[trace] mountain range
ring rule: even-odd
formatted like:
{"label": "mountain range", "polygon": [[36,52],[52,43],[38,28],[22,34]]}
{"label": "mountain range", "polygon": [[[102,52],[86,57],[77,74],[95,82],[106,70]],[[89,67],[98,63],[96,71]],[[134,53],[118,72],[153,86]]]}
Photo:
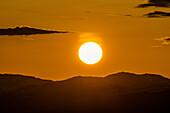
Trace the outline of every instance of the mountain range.
{"label": "mountain range", "polygon": [[165,113],[170,111],[169,107],[170,103],[170,79],[164,77],[160,75],[152,74],[137,74],[126,72],[120,72],[118,73],[109,75],[105,77],[98,77],[76,76],[65,80],[59,81],[45,80],[31,76],[18,75],[10,74],[0,74],[0,109],[1,113],[63,113]]}

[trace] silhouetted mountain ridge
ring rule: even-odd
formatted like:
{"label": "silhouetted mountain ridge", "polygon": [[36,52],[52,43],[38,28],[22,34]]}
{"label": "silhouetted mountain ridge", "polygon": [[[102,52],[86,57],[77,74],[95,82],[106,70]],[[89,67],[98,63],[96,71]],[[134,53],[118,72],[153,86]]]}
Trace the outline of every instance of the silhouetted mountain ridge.
{"label": "silhouetted mountain ridge", "polygon": [[[48,84],[59,85],[63,87],[66,86],[73,87],[73,90],[76,86],[76,88],[89,88],[93,87],[97,88],[104,87],[110,88],[108,87],[124,87],[124,88],[129,91],[123,92],[120,93],[132,93],[131,90],[133,90],[136,92],[140,92],[147,89],[148,87],[149,91],[153,91],[149,88],[155,89],[156,87],[156,89],[162,86],[164,86],[164,89],[166,89],[170,87],[170,80],[160,75],[150,74],[144,74],[138,75],[133,73],[123,72],[119,72],[121,73],[113,74],[109,75],[105,77],[99,77],[81,76],[77,76],[61,81],[56,81],[45,80],[31,76],[16,75],[8,74],[1,74],[0,77],[0,89],[8,92],[9,91],[10,91],[24,87],[39,85]],[[78,86],[83,86],[81,87],[77,87]],[[163,90],[163,88],[160,89]]]}
{"label": "silhouetted mountain ridge", "polygon": [[0,91],[1,91],[0,93],[2,93],[1,89],[2,90],[4,91],[2,92],[7,92],[15,90],[29,85],[39,85],[48,83],[52,83],[53,82],[49,80],[45,80],[38,78],[36,78],[32,76],[29,76],[17,74],[0,74]]}
{"label": "silhouetted mountain ridge", "polygon": [[43,80],[38,78],[26,76],[19,75],[15,75],[1,74],[0,77],[0,93],[0,97],[1,103],[3,103],[0,107],[1,111],[11,112],[22,113],[56,113],[103,113],[107,112],[122,113],[141,113],[164,112],[169,110],[170,94],[170,80],[160,75],[148,74],[144,74],[138,75],[133,73],[123,72],[119,72],[121,73],[112,74],[105,77],[97,77],[77,76],[61,81],[57,81]]}

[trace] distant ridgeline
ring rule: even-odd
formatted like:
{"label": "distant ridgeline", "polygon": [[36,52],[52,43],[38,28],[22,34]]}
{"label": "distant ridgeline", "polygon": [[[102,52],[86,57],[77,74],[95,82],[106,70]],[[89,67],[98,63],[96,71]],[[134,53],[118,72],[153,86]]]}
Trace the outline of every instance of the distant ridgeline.
{"label": "distant ridgeline", "polygon": [[170,107],[170,80],[160,75],[148,74],[137,75],[132,73],[120,72],[121,73],[114,74],[104,77],[86,77],[81,76],[73,77],[69,79],[61,81],[42,80],[38,78],[27,76],[7,74],[0,74],[0,112],[3,113],[166,113],[170,112],[169,105]]}
{"label": "distant ridgeline", "polygon": [[60,31],[46,30],[34,28],[26,27],[16,27],[14,28],[0,29],[0,35],[28,35],[39,34],[43,34],[58,33],[68,33],[68,31]]}

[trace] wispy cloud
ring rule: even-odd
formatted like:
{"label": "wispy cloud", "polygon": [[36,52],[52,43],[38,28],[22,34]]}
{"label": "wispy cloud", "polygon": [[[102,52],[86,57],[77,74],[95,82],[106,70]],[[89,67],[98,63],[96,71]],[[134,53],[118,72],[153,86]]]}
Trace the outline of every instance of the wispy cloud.
{"label": "wispy cloud", "polygon": [[80,37],[79,41],[84,43],[85,42],[94,42],[92,41],[96,42],[100,42],[101,40],[100,36],[98,34],[94,33],[82,33],[81,35],[80,33],[79,39]]}
{"label": "wispy cloud", "polygon": [[0,35],[29,35],[40,34],[44,34],[59,33],[68,33],[68,31],[58,31],[50,30],[42,29],[27,27],[16,27],[14,28],[0,29]]}
{"label": "wispy cloud", "polygon": [[170,13],[168,12],[159,11],[156,11],[152,12],[142,15],[145,16],[149,18],[153,18],[166,17],[170,17]]}
{"label": "wispy cloud", "polygon": [[153,6],[156,7],[163,7],[170,8],[170,0],[147,0],[146,2],[138,5],[137,8],[144,8]]}
{"label": "wispy cloud", "polygon": [[164,38],[159,38],[153,40],[155,40],[160,41],[162,45],[170,45],[170,37],[162,37]]}
{"label": "wispy cloud", "polygon": [[154,48],[159,48],[163,46],[161,45],[157,45],[155,46],[150,46]]}
{"label": "wispy cloud", "polygon": [[128,15],[123,15],[126,16],[133,16],[130,14],[126,14]]}
{"label": "wispy cloud", "polygon": [[33,38],[21,38],[24,40],[32,41],[36,39]]}

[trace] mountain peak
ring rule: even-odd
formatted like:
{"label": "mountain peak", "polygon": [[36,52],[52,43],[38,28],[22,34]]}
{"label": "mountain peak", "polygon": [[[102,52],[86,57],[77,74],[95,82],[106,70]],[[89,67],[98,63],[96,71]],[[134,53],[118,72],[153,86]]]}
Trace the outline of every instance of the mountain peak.
{"label": "mountain peak", "polygon": [[109,75],[104,78],[106,78],[119,77],[129,77],[136,76],[136,74],[128,72],[117,72],[119,73]]}
{"label": "mountain peak", "polygon": [[109,75],[104,78],[108,78],[118,77],[122,78],[120,77],[127,78],[125,77],[134,78],[139,78],[143,77],[144,79],[144,77],[149,78],[156,78],[165,79],[169,79],[167,78],[157,74],[151,74],[147,73],[143,74],[137,74],[129,72],[117,72],[119,73]]}

